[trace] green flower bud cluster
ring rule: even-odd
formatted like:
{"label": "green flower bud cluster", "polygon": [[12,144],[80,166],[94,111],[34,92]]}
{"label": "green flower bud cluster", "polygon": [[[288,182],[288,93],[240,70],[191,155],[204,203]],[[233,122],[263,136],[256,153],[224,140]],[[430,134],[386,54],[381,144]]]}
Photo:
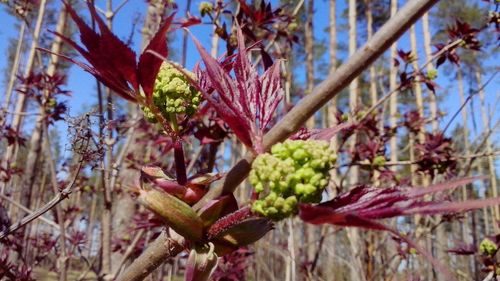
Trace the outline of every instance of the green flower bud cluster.
{"label": "green flower bud cluster", "polygon": [[206,2],[201,2],[199,5],[199,11],[202,17],[206,15],[207,14],[211,13],[213,9],[213,4],[205,1]]}
{"label": "green flower bud cluster", "polygon": [[250,183],[254,186],[255,192],[259,193],[261,199],[255,201],[252,207],[253,211],[271,219],[278,220],[288,217],[296,213],[298,203],[317,203],[321,201],[322,193],[327,185],[329,180],[329,172],[336,160],[336,154],[330,149],[328,141],[308,140],[288,140],[282,143],[274,145],[271,150],[271,154],[268,153],[259,155],[252,164],[252,169],[249,176]]}
{"label": "green flower bud cluster", "polygon": [[431,69],[429,70],[428,70],[427,74],[427,78],[431,80],[435,80],[437,77],[438,73],[436,69]]}
{"label": "green flower bud cluster", "polygon": [[497,245],[494,242],[487,238],[486,238],[482,240],[479,247],[479,251],[481,254],[491,256],[495,254],[495,253],[498,249]]}
{"label": "green flower bud cluster", "polygon": [[[172,122],[177,120],[170,120],[177,115],[184,114],[190,116],[195,113],[201,101],[201,93],[193,87],[183,73],[170,64],[165,62],[161,66],[154,85],[153,96],[153,102],[166,119]],[[142,107],[142,109],[147,120],[151,122],[156,122],[156,118],[150,108]]]}

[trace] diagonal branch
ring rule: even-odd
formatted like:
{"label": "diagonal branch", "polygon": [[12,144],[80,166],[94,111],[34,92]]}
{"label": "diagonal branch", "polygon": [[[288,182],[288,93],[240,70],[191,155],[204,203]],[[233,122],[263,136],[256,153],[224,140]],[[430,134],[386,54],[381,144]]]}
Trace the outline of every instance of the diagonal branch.
{"label": "diagonal branch", "polygon": [[57,205],[62,201],[67,198],[72,191],[72,188],[76,182],[80,172],[83,165],[83,159],[79,163],[73,178],[69,184],[55,196],[52,200],[39,209],[20,220],[19,222],[10,226],[9,229],[0,232],[0,239],[4,238],[11,233],[23,227],[27,224],[46,213],[48,211]]}

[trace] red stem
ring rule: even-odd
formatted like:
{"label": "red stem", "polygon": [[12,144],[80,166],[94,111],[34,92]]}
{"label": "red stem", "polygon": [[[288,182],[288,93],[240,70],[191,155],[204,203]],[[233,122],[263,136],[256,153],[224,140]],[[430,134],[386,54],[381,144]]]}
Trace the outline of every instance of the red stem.
{"label": "red stem", "polygon": [[177,180],[178,184],[183,185],[187,184],[187,178],[185,161],[183,148],[182,141],[178,140],[177,140],[174,145],[174,155],[176,171]]}

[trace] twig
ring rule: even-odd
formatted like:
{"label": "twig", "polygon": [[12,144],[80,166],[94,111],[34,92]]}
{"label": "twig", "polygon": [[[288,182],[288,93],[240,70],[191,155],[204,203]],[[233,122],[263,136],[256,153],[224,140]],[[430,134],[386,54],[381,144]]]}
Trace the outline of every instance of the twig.
{"label": "twig", "polygon": [[[54,205],[56,212],[56,217],[59,223],[60,235],[58,239],[59,243],[60,252],[57,260],[58,262],[59,280],[63,281],[67,281],[68,261],[68,254],[66,242],[66,228],[64,222],[65,221],[62,207],[58,204]],[[50,142],[50,138],[48,132],[48,125],[44,123],[45,129],[44,131],[45,135],[45,146],[47,161],[49,167],[49,171],[51,183],[54,193],[59,195],[58,190],[58,184],[56,168],[55,164],[55,160],[53,156]],[[68,197],[71,192],[70,188],[66,193],[65,197],[63,199]]]}
{"label": "twig", "polygon": [[5,114],[17,115],[24,116],[37,116],[41,114],[38,112],[16,112],[8,111],[4,111]]}
{"label": "twig", "polygon": [[[500,151],[493,151],[495,152],[487,153],[477,153],[465,156],[454,156],[453,159],[473,159],[483,157],[494,156],[498,156],[500,155]],[[408,160],[402,160],[398,161],[394,161],[396,162],[389,161],[384,164],[384,166],[395,166],[402,165],[400,166],[417,164],[421,161],[416,160],[412,161]],[[334,166],[334,168],[341,168],[348,167],[352,165],[363,166],[369,166],[373,165],[371,163],[355,162],[356,163],[342,164],[344,165]]]}
{"label": "twig", "polygon": [[[498,71],[496,71],[480,88],[469,94],[469,95],[463,103],[452,117],[444,128],[443,131],[444,132],[448,129],[451,124],[458,115],[465,107],[467,104],[473,97],[474,96],[479,93],[492,81],[493,81],[493,78],[497,75]],[[465,123],[464,126],[466,125]]]}
{"label": "twig", "polygon": [[22,219],[17,223],[10,226],[9,229],[0,232],[0,239],[4,238],[11,233],[23,227],[27,224],[41,216],[58,204],[65,199],[71,194],[73,185],[74,185],[77,179],[83,165],[83,161],[81,159],[80,161],[72,181],[51,200],[46,204],[42,207]]}
{"label": "twig", "polygon": [[[482,139],[481,143],[477,146],[476,150],[475,150],[473,155],[478,153],[478,152],[484,145],[493,132],[495,128],[499,127],[500,125],[500,120],[499,120],[492,129],[488,129],[484,134],[484,137],[482,133],[481,135]],[[469,162],[466,167],[464,174],[467,175],[470,171],[472,167],[472,165],[473,161],[477,158],[470,158]]]}
{"label": "twig", "polygon": [[[359,122],[363,121],[363,120],[367,117],[377,108],[382,104],[393,94],[401,90],[402,85],[400,84],[392,91],[388,93],[380,99],[377,102],[377,103],[370,107],[366,112],[360,119]],[[455,47],[462,42],[462,39],[457,39],[449,44],[443,48],[429,59],[428,61],[423,64],[418,71],[422,72],[425,67],[434,60],[439,57],[450,49]]]}
{"label": "twig", "polygon": [[129,0],[124,0],[114,9],[113,14],[117,14],[121,9],[122,8],[126,5]]}
{"label": "twig", "polygon": [[[0,198],[1,198],[6,201],[22,210],[31,215],[33,215],[35,212],[26,207],[19,203],[0,193]],[[37,217],[42,221],[53,227],[57,230],[59,231],[59,225],[52,220],[46,218],[42,216]]]}

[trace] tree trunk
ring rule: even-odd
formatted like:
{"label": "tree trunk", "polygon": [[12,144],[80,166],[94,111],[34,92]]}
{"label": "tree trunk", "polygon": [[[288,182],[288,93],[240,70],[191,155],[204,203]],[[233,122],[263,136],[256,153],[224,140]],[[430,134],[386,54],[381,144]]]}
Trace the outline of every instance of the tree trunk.
{"label": "tree trunk", "polygon": [[[364,252],[362,249],[363,242],[358,229],[354,228],[350,228],[346,230],[350,245],[353,264],[351,268],[351,280],[365,280],[365,276],[363,268],[362,256]],[[348,5],[349,40],[349,56],[353,56],[357,49],[357,13],[356,0],[349,0]],[[352,115],[359,105],[359,99],[358,88],[359,86],[358,77],[349,84],[349,107]],[[359,182],[359,168],[355,164],[351,169],[349,178],[351,186]],[[351,136],[350,147],[351,150],[355,149],[357,139],[357,135]]]}
{"label": "tree trunk", "polygon": [[[372,106],[376,104],[378,100],[377,88],[376,81],[376,73],[375,66],[371,65],[369,69],[369,89],[371,104]],[[372,38],[373,34],[373,17],[371,5],[372,1],[370,0],[365,0],[366,10],[365,8],[365,13],[367,24],[366,29],[367,27],[367,38],[368,40]]]}
{"label": "tree trunk", "polygon": [[[470,150],[469,138],[468,123],[468,118],[467,107],[464,107],[461,112],[463,125],[462,130],[464,145],[464,154],[467,159],[471,153]],[[470,217],[468,213],[464,213],[464,219],[465,223],[462,223],[462,240],[465,244],[469,245],[473,243],[473,238],[470,231],[469,226]],[[460,103],[464,105],[466,101],[464,92],[462,71],[460,67],[457,67],[457,80],[458,90],[460,98]],[[473,277],[471,264],[474,263],[474,258],[467,256],[463,256],[466,263],[464,266],[465,267],[465,271],[469,276]],[[469,198],[467,190],[467,186],[462,186],[462,200],[465,201]],[[470,173],[468,173],[464,176],[470,176]]]}
{"label": "tree trunk", "polygon": [[[27,77],[32,71],[34,67],[35,63],[36,48],[38,47],[38,43],[44,19],[47,0],[41,0],[39,4],[39,8],[35,28],[33,32],[33,37],[25,69],[23,73],[23,77]],[[24,117],[23,113],[25,108],[27,95],[20,94],[18,97],[11,126],[14,129],[18,131],[21,129]],[[19,147],[15,144],[8,146],[4,155],[3,160],[2,166],[7,169],[16,161],[18,148]],[[0,188],[2,195],[5,191],[5,187],[10,185],[8,181],[0,183],[1,188]],[[17,217],[16,213],[11,213],[13,218]],[[19,202],[19,198],[15,201]]]}
{"label": "tree trunk", "polygon": [[[494,156],[492,155],[493,151],[491,141],[489,137],[485,141],[485,148],[487,155],[488,153],[487,159],[489,174],[489,178],[491,189],[491,197],[498,197],[498,193],[497,178],[495,170]],[[483,131],[487,132],[493,129],[490,126],[490,121],[488,116],[492,116],[492,114],[488,114],[489,112],[485,102],[484,92],[482,82],[482,75],[478,69],[475,73],[480,100],[481,110],[481,114],[483,126]],[[492,206],[492,214],[493,228],[495,232],[498,232],[498,226],[497,224],[500,218],[500,210],[498,205]]]}
{"label": "tree trunk", "polygon": [[[394,64],[394,59],[396,58],[397,44],[398,43],[394,43],[390,49],[390,65],[389,82],[390,92],[396,91],[397,85],[397,68]],[[390,96],[389,105],[389,123],[391,127],[395,127],[397,124],[397,101],[398,93],[394,93]],[[391,162],[397,162],[398,156],[397,137],[393,136],[390,140],[390,158]],[[391,7],[390,9],[392,18],[396,14],[398,6],[398,0],[391,0]],[[396,166],[392,166],[391,168],[394,172],[396,170]]]}
{"label": "tree trunk", "polygon": [[[45,120],[45,109],[42,105],[39,110],[39,114],[35,123],[35,127],[31,136],[29,149],[24,167],[24,171],[20,187],[21,191],[20,203],[24,206],[30,207],[32,204],[32,198],[36,198],[43,197],[43,193],[37,188],[35,188],[35,184],[39,169],[37,169],[40,165],[39,160],[42,150],[42,146],[44,131],[47,127]],[[56,31],[60,34],[64,34],[64,32],[66,25],[67,14],[64,8],[61,8],[56,27]],[[53,76],[56,72],[58,63],[60,57],[55,55],[51,55],[51,59],[46,71],[46,75]],[[52,44],[51,49],[51,53],[61,53],[62,41],[60,37],[56,36]],[[30,236],[34,236],[38,233],[31,231],[26,232],[27,238]],[[51,93],[46,91],[43,98],[47,99]],[[26,243],[26,251],[30,253],[30,244]],[[29,231],[29,228],[24,229]],[[37,228],[33,228],[34,231]]]}
{"label": "tree trunk", "polygon": [[[356,0],[349,0],[348,5],[349,6],[348,11],[349,33],[349,56],[351,56],[356,52],[357,46],[357,9]],[[359,97],[358,90],[359,85],[358,78],[355,78],[349,85],[349,107],[351,114],[355,114],[355,111],[358,105],[359,107],[358,101]],[[359,177],[359,167],[355,165],[350,168],[350,184],[352,185],[358,183]],[[356,135],[351,137],[350,148],[352,151],[355,147],[357,139]]]}
{"label": "tree trunk", "polygon": [[8,85],[6,91],[4,104],[3,108],[6,112],[9,109],[11,96],[13,91],[15,81],[18,74],[21,56],[21,54],[23,47],[24,39],[25,35],[24,35],[26,28],[26,24],[22,22],[19,32],[19,34],[17,42],[16,51],[9,79]]}
{"label": "tree trunk", "polygon": [[[426,61],[428,61],[432,58],[431,39],[429,24],[429,20],[428,13],[425,13],[422,18],[422,28],[424,44],[424,48],[426,57]],[[429,91],[429,105],[432,122],[432,131],[435,132],[438,130],[438,124],[437,120],[438,116],[437,103],[435,93]],[[430,62],[427,66],[427,71],[435,70],[432,62]]]}
{"label": "tree trunk", "polygon": [[[311,94],[314,87],[314,40],[313,27],[314,5],[314,0],[307,0],[306,22],[304,32],[304,40],[306,60],[306,94]],[[307,128],[315,128],[315,119],[313,115],[307,122]]]}
{"label": "tree trunk", "polygon": [[[59,272],[59,281],[67,281],[68,261],[69,257],[68,255],[66,243],[66,230],[62,203],[55,205],[55,210],[57,221],[59,225],[60,233],[58,238],[59,242],[59,254],[57,258],[57,268]],[[59,190],[57,176],[56,167],[55,163],[56,159],[53,158],[52,153],[49,136],[47,126],[44,129],[45,138],[44,143],[45,145],[44,150],[46,154],[46,161],[48,165],[49,169],[50,178],[53,189],[54,195],[58,194]]]}
{"label": "tree trunk", "polygon": [[[308,0],[307,5],[305,31],[305,41],[306,63],[306,93],[307,95],[311,94],[314,87],[314,37],[313,30],[314,4],[314,0]],[[303,224],[305,233],[305,245],[307,245],[306,258],[307,263],[312,262],[317,248],[316,245],[316,228],[309,224]],[[315,119],[314,115],[307,121],[307,127],[311,129],[315,127]]]}
{"label": "tree trunk", "polygon": [[[115,238],[122,238],[132,235],[132,229],[131,221],[136,210],[137,205],[134,199],[126,192],[117,193],[113,198],[112,219],[112,225],[113,233]],[[124,145],[120,150],[113,164],[111,177],[109,183],[110,188],[114,191],[117,180],[125,186],[133,184],[139,175],[136,169],[130,169],[123,167],[123,171],[119,168],[122,166],[123,156],[130,152],[133,147],[133,153],[138,156],[145,153],[144,147],[131,146],[136,143],[137,135],[135,127],[127,131]],[[163,1],[156,0],[148,2],[147,12],[143,28],[142,43],[141,49],[144,49],[161,24],[160,20],[165,16],[166,10]],[[111,253],[111,272],[115,273],[120,265],[123,256],[119,251]],[[129,119],[136,120],[141,113],[136,105],[129,105]]]}

